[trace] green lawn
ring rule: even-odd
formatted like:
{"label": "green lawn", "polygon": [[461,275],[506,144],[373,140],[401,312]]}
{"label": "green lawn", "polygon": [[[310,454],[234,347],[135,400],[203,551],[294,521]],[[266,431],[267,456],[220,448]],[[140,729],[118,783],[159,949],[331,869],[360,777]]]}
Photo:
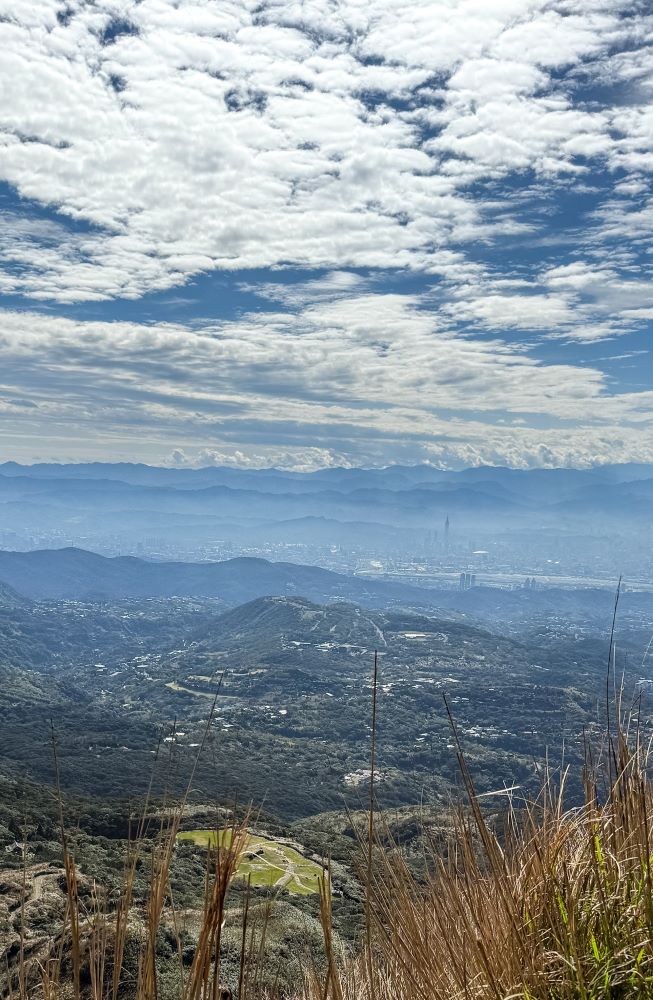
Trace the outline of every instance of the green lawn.
{"label": "green lawn", "polygon": [[175,682],[170,682],[165,684],[165,687],[176,692],[181,692],[192,695],[197,697],[214,698],[216,694],[208,692],[199,691],[186,687]]}
{"label": "green lawn", "polygon": [[[261,887],[276,887],[295,894],[308,895],[319,892],[319,880],[324,873],[320,865],[304,857],[290,846],[256,835],[249,835],[237,869],[237,875],[246,878],[251,875],[251,885]],[[229,846],[232,831],[228,830],[199,830],[183,832],[178,835],[179,841],[190,841],[202,847]]]}

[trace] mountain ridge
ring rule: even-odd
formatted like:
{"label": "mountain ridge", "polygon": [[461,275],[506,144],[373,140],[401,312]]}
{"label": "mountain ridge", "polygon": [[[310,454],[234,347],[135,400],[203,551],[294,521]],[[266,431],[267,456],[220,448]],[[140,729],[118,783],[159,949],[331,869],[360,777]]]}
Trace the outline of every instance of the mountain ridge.
{"label": "mountain ridge", "polygon": [[0,551],[0,580],[33,599],[95,600],[163,596],[189,596],[220,597],[235,605],[266,595],[287,595],[318,599],[318,603],[334,599],[354,600],[367,606],[391,603],[416,603],[420,605],[433,605],[436,593],[407,585],[373,581],[347,576],[314,566],[282,562],[275,563],[261,558],[242,557],[216,562],[151,562],[131,556],[106,557],[75,547],[24,552]]}

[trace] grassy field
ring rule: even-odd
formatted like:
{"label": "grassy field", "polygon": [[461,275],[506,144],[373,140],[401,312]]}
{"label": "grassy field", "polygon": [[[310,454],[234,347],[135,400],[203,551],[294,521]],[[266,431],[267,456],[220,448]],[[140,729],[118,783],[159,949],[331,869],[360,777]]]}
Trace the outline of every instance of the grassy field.
{"label": "grassy field", "polygon": [[216,694],[208,692],[199,691],[186,687],[175,682],[170,682],[165,684],[165,687],[171,690],[188,694],[199,697],[214,698]]}
{"label": "grassy field", "polygon": [[[324,872],[320,865],[306,858],[293,848],[285,844],[252,834],[248,839],[237,869],[237,875],[246,878],[251,875],[251,885],[259,887],[275,887],[299,895],[309,895],[319,892],[319,880]],[[228,848],[231,838],[231,830],[195,830],[178,833],[178,841],[190,841],[199,846],[208,847],[223,846]]]}

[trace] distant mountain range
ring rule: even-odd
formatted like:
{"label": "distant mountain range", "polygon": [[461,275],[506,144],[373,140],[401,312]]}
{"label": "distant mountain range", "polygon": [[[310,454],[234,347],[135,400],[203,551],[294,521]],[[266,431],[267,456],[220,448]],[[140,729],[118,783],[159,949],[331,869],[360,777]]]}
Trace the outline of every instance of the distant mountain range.
{"label": "distant mountain range", "polygon": [[[570,531],[596,535],[618,528],[626,532],[645,529],[653,518],[653,465],[602,466],[590,469],[516,469],[485,467],[448,471],[425,466],[372,469],[326,469],[304,474],[273,469],[251,470],[228,468],[174,469],[125,464],[27,465],[0,463],[0,540],[6,549],[28,547],[30,537],[101,550],[119,540],[120,547],[135,548],[144,538],[190,546],[200,553],[205,545],[252,546],[306,544],[364,547],[382,552],[419,552],[442,528],[448,514],[456,531],[472,536],[545,530]],[[157,551],[151,540],[145,551]]]}
{"label": "distant mountain range", "polygon": [[327,468],[305,473],[274,469],[240,469],[226,466],[198,468],[167,468],[128,463],[88,463],[66,464],[43,463],[26,466],[13,462],[0,463],[0,475],[41,479],[111,480],[143,486],[171,486],[175,488],[198,489],[219,485],[269,492],[306,491],[333,489],[347,492],[364,488],[407,489],[427,483],[468,482],[499,482],[508,487],[529,483],[540,491],[544,485],[555,485],[556,489],[603,483],[616,483],[653,478],[653,465],[629,463],[596,466],[588,469],[513,469],[505,467],[482,466],[458,470],[442,470],[429,465],[409,466],[394,466],[370,469],[356,468]]}

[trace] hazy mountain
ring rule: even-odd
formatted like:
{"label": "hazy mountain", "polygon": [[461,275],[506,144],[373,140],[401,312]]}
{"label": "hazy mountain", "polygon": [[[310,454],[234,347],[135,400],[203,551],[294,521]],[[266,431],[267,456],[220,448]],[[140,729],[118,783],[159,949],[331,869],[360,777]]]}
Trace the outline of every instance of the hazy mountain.
{"label": "hazy mountain", "polygon": [[141,519],[150,515],[213,519],[206,522],[207,533],[220,522],[239,524],[252,520],[269,524],[310,518],[390,525],[403,529],[413,526],[428,528],[447,513],[461,517],[468,526],[503,523],[557,523],[563,515],[574,518],[586,511],[617,516],[628,507],[636,514],[647,513],[637,499],[651,497],[651,467],[603,467],[589,470],[557,469],[521,470],[485,467],[446,472],[429,467],[373,469],[333,469],[301,474],[277,470],[199,469],[162,469],[139,465],[113,464],[19,466],[11,462],[0,465],[0,505],[5,505],[9,525],[15,530],[22,524],[37,528],[42,517],[49,523],[75,524],[75,518],[84,518],[84,531],[101,532],[103,515],[119,516],[126,532],[137,533]]}
{"label": "hazy mountain", "polygon": [[[226,468],[172,469],[125,464],[38,465],[26,467],[7,462],[0,466],[0,545],[6,549],[56,548],[67,545],[108,554],[125,553],[192,561],[241,555],[316,564],[350,574],[377,560],[394,569],[420,562],[445,573],[465,569],[493,572],[542,576],[552,571],[568,578],[604,578],[613,572],[643,582],[650,569],[640,540],[653,515],[653,469],[649,466],[606,466],[589,469],[518,469],[487,467],[445,471],[426,466],[373,469],[325,469],[307,473]],[[170,593],[147,575],[130,583],[126,594]],[[74,592],[116,594],[122,586],[100,590],[93,575]],[[184,583],[184,593],[205,593],[206,581]],[[488,551],[490,557],[482,565],[469,557],[476,550]],[[314,596],[334,596],[320,584]],[[358,600],[358,591],[349,589],[341,596]],[[260,593],[245,589],[240,596],[246,599]],[[443,528],[448,515],[451,529],[446,540]],[[288,593],[282,580],[273,592]]]}
{"label": "hazy mountain", "polygon": [[230,603],[242,603],[259,596],[295,594],[312,600],[327,601],[337,598],[354,601],[366,605],[399,603],[434,604],[433,592],[399,584],[372,581],[341,575],[318,567],[283,563],[272,563],[262,559],[240,558],[210,563],[151,562],[131,557],[107,558],[75,547],[57,550],[40,550],[28,552],[0,552],[0,579],[33,598],[85,600],[161,596],[192,596],[219,597]]}
{"label": "hazy mountain", "polygon": [[587,486],[640,480],[653,477],[653,466],[636,464],[601,466],[588,469],[515,469],[504,467],[481,466],[458,470],[442,470],[426,465],[411,467],[394,466],[374,469],[350,468],[323,469],[305,473],[274,469],[240,469],[229,467],[186,468],[176,469],[125,463],[53,464],[20,465],[13,462],[0,463],[0,477],[16,479],[30,479],[49,483],[111,481],[140,487],[200,490],[218,486],[272,493],[330,491],[349,493],[364,489],[403,491],[426,485],[442,484],[477,485],[490,482],[502,485],[517,494],[526,495],[550,490],[562,492]]}
{"label": "hazy mountain", "polygon": [[578,490],[569,498],[555,505],[557,510],[581,514],[596,513],[619,517],[633,516],[653,518],[653,478],[633,481],[625,481],[614,484],[602,484],[600,488],[592,487],[584,487]]}
{"label": "hazy mountain", "polygon": [[362,510],[375,521],[385,512],[400,516],[448,509],[464,511],[506,513],[521,505],[518,498],[497,495],[495,490],[452,485],[445,491],[413,487],[403,490],[365,487],[346,491],[330,489],[315,490],[304,494],[293,492],[268,492],[262,482],[259,489],[244,489],[222,484],[191,488],[137,485],[110,479],[84,479],[38,478],[31,476],[0,476],[0,501],[9,502],[22,499],[69,509],[76,506],[85,510],[102,511],[128,508],[136,512],[146,510],[177,513],[202,514],[225,517],[250,516],[285,519],[295,516],[350,516]]}

